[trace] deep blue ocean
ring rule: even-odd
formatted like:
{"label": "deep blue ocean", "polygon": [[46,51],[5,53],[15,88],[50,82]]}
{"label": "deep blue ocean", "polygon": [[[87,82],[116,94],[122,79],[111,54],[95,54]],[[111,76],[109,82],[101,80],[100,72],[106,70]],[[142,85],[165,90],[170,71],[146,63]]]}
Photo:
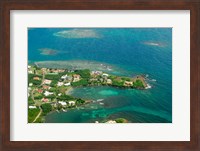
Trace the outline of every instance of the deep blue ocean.
{"label": "deep blue ocean", "polygon": [[117,75],[134,76],[139,74],[143,74],[147,76],[147,82],[151,85],[150,89],[143,90],[127,89],[122,89],[107,87],[99,87],[77,88],[70,93],[75,96],[93,100],[104,99],[101,104],[96,102],[80,108],[59,113],[55,112],[48,115],[46,118],[46,123],[85,123],[120,118],[124,118],[133,123],[172,123],[172,28],[79,28],[75,29],[71,28],[32,28],[28,30],[28,57],[29,63],[45,61],[74,61],[81,63],[81,61],[87,61],[96,62],[102,64],[107,64],[114,68],[110,72]]}

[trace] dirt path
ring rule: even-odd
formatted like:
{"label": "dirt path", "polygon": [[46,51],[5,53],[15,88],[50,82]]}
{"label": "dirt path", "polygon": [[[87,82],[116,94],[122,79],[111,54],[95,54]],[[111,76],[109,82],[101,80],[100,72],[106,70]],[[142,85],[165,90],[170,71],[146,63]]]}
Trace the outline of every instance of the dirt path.
{"label": "dirt path", "polygon": [[40,108],[39,106],[40,110],[40,111],[32,123],[34,123],[40,116],[42,112],[41,106]]}

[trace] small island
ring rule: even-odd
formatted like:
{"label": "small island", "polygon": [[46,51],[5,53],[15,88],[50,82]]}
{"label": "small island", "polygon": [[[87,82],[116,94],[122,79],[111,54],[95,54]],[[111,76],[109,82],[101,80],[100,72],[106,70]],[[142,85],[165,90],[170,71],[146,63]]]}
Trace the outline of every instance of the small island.
{"label": "small island", "polygon": [[[133,77],[126,77],[113,75],[106,73],[102,71],[91,71],[88,69],[77,70],[73,70],[53,68],[41,68],[36,65],[28,65],[28,123],[40,123],[44,122],[44,117],[49,113],[53,111],[59,112],[61,111],[66,112],[71,109],[78,107],[91,102],[93,100],[86,100],[81,98],[77,98],[69,94],[70,90],[77,87],[102,86],[108,86],[128,89],[139,89],[141,90],[149,88],[149,86],[146,82],[144,76],[140,75]],[[103,123],[127,123],[128,121],[122,118],[117,119],[107,121]]]}

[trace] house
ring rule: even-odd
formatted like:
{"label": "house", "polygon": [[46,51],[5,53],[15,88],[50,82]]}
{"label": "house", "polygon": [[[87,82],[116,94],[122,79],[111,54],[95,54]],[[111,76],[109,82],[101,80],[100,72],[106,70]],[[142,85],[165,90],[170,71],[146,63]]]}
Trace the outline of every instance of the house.
{"label": "house", "polygon": [[53,92],[45,91],[44,95],[46,96],[53,95]]}
{"label": "house", "polygon": [[102,77],[105,77],[103,78],[110,76],[108,74],[104,73],[103,72]]}
{"label": "house", "polygon": [[107,79],[106,83],[108,84],[112,84],[112,80],[111,79]]}
{"label": "house", "polygon": [[28,72],[29,74],[33,74],[33,71],[29,70]]}
{"label": "house", "polygon": [[73,77],[73,82],[76,82],[80,80],[80,75],[76,74],[74,74]]}
{"label": "house", "polygon": [[66,106],[67,104],[67,103],[63,101],[59,101],[57,102],[63,106]]}
{"label": "house", "polygon": [[62,94],[63,93],[59,93],[58,96],[61,96]]}
{"label": "house", "polygon": [[39,92],[37,93],[42,93],[44,91],[41,89],[36,90]]}
{"label": "house", "polygon": [[32,68],[30,67],[32,66],[28,65],[28,69]]}
{"label": "house", "polygon": [[38,107],[34,106],[29,106],[29,109],[36,109]]}
{"label": "house", "polygon": [[99,80],[95,78],[91,78],[90,80],[91,82],[95,82]]}
{"label": "house", "polygon": [[40,69],[44,72],[47,71],[47,68],[42,68]]}
{"label": "house", "polygon": [[102,74],[104,72],[100,71],[91,71],[91,75],[93,76],[97,76]]}
{"label": "house", "polygon": [[51,88],[51,87],[47,85],[43,85],[43,89],[48,90]]}
{"label": "house", "polygon": [[40,78],[38,77],[33,77],[33,80],[40,80]]}
{"label": "house", "polygon": [[72,84],[69,82],[64,84],[66,86],[70,86]]}
{"label": "house", "polygon": [[72,76],[70,74],[67,78],[67,80],[72,81]]}
{"label": "house", "polygon": [[98,79],[101,81],[99,82],[103,82],[104,81],[103,78]]}
{"label": "house", "polygon": [[61,79],[66,80],[68,76],[67,73],[65,76],[64,74],[61,78]]}
{"label": "house", "polygon": [[56,73],[61,73],[66,71],[63,69],[52,69],[51,72]]}
{"label": "house", "polygon": [[69,106],[74,106],[75,105],[75,101],[70,101],[68,102]]}
{"label": "house", "polygon": [[33,83],[29,83],[29,86],[33,86]]}
{"label": "house", "polygon": [[45,79],[43,82],[43,84],[49,84],[47,85],[51,84],[52,80]]}
{"label": "house", "polygon": [[58,81],[57,86],[61,86],[65,83],[62,82],[59,82]]}
{"label": "house", "polygon": [[41,101],[44,102],[49,102],[49,99],[45,98],[42,98]]}
{"label": "house", "polygon": [[75,71],[73,70],[68,70],[68,72],[73,73]]}
{"label": "house", "polygon": [[133,84],[133,82],[129,81],[125,81],[124,84],[124,86],[132,86]]}

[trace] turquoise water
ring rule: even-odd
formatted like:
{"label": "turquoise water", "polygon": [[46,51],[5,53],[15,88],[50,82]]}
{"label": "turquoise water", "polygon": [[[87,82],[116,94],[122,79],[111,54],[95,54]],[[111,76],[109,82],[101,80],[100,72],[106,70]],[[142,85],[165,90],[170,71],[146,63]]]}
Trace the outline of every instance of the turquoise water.
{"label": "turquoise water", "polygon": [[[107,87],[99,87],[77,88],[70,93],[75,96],[94,100],[94,102],[78,109],[70,110],[68,112],[54,113],[49,114],[46,118],[46,122],[73,123],[83,123],[99,121],[103,121],[120,117],[125,118],[131,122],[156,123],[172,122],[172,32],[171,28],[95,28],[87,29],[43,28],[38,29],[31,29],[28,33],[28,52],[29,62],[35,62],[42,61],[45,65],[46,61],[64,61],[67,67],[68,62],[73,61],[81,63],[87,61],[96,62],[100,64],[105,64],[110,65],[111,69],[109,72],[117,75],[133,76],[139,74],[144,74],[149,76],[147,82],[153,87],[150,89],[142,90],[122,89]],[[99,99],[104,99],[101,101],[95,101]]]}

